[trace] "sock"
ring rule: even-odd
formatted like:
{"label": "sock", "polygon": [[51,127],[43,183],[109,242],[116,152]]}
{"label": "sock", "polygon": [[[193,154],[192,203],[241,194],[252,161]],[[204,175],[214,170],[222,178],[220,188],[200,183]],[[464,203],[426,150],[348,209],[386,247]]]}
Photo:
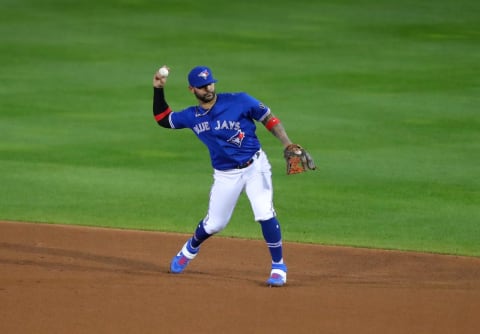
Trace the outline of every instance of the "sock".
{"label": "sock", "polygon": [[261,226],[263,235],[269,249],[272,259],[272,263],[283,263],[283,254],[281,232],[280,225],[276,217],[264,221],[260,221]]}
{"label": "sock", "polygon": [[194,248],[194,252],[198,252],[198,248],[196,251],[195,249],[199,247],[201,243],[208,239],[211,235],[206,232],[203,226],[203,220],[202,220],[197,227],[191,239],[190,240],[189,245],[193,248]]}

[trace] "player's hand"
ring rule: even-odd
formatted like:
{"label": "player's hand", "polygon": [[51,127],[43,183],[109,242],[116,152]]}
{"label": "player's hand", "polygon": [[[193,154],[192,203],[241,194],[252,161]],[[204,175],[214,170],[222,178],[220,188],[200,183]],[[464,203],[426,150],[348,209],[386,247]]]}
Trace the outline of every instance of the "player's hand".
{"label": "player's hand", "polygon": [[[157,88],[161,88],[165,86],[167,80],[167,76],[163,76],[158,72],[160,71],[156,71],[153,78],[153,86]],[[164,68],[166,68],[169,72],[170,70],[170,68],[165,65],[161,67]]]}

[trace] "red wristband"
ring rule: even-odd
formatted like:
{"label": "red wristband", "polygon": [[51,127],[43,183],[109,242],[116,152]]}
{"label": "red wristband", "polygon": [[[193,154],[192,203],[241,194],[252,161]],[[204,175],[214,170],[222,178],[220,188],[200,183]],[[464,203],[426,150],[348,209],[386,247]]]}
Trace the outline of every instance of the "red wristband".
{"label": "red wristband", "polygon": [[280,123],[280,120],[278,118],[274,117],[272,117],[265,125],[265,126],[267,130],[271,131],[272,128],[276,125]]}

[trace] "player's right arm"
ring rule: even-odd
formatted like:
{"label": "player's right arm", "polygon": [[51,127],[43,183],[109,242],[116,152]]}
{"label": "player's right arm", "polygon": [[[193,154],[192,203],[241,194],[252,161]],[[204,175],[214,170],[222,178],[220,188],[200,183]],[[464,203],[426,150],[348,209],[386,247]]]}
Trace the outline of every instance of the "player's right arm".
{"label": "player's right arm", "polygon": [[171,128],[169,120],[169,116],[172,111],[167,103],[165,99],[164,92],[164,86],[166,82],[167,78],[159,75],[158,71],[154,74],[153,81],[154,92],[153,103],[153,111],[154,117],[158,124],[159,125],[166,128]]}

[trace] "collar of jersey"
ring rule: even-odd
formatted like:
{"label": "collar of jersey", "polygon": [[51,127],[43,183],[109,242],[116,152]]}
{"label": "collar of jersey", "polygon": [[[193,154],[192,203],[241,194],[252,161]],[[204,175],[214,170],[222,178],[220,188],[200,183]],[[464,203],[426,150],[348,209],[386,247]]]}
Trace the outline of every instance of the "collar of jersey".
{"label": "collar of jersey", "polygon": [[[196,106],[195,109],[195,117],[201,117],[207,115],[211,110],[214,106],[213,106],[210,108],[206,110],[205,110],[202,108],[198,106]],[[200,112],[203,110],[204,110],[204,112]]]}

